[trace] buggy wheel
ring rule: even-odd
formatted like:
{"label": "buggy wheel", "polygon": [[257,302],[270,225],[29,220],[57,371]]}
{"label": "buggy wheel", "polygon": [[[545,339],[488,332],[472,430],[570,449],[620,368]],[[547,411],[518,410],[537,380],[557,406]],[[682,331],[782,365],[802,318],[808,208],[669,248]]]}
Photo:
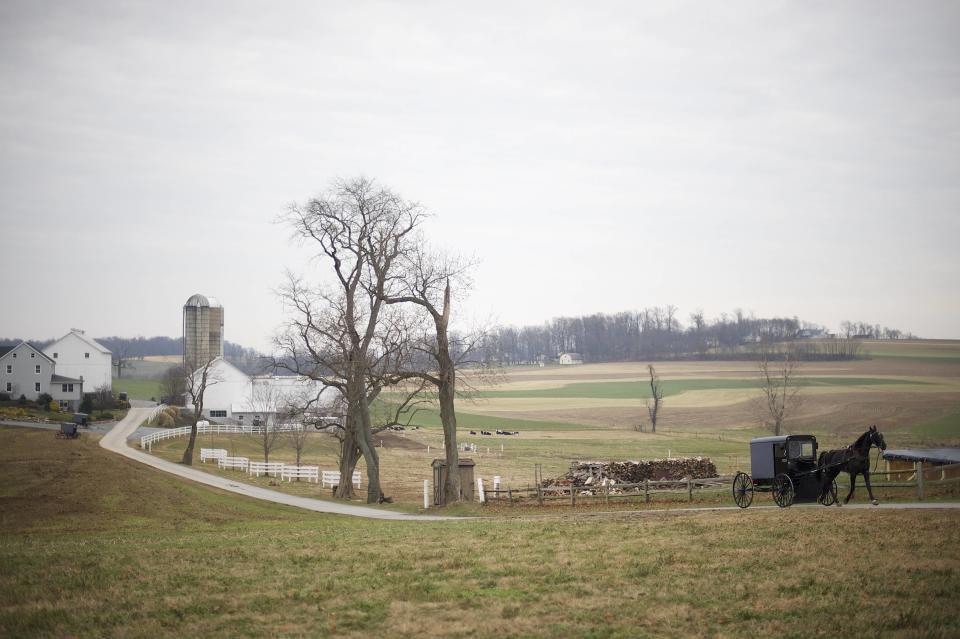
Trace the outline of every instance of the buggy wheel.
{"label": "buggy wheel", "polygon": [[733,479],[732,490],[735,503],[741,508],[746,508],[751,505],[754,495],[754,486],[751,477],[747,474],[742,472],[738,472]]}
{"label": "buggy wheel", "polygon": [[774,501],[779,507],[784,508],[791,506],[794,500],[795,492],[793,482],[788,475],[781,473],[774,478],[771,490]]}
{"label": "buggy wheel", "polygon": [[831,506],[837,503],[838,499],[837,493],[838,493],[836,480],[834,479],[832,482],[830,487],[826,494],[819,501],[822,505],[827,506]]}

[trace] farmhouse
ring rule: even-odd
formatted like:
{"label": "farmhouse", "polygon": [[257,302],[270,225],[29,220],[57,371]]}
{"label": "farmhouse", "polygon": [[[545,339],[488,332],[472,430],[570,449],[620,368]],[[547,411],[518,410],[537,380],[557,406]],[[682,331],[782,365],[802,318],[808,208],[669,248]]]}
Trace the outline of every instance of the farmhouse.
{"label": "farmhouse", "polygon": [[24,397],[28,400],[36,401],[41,394],[47,393],[58,403],[62,409],[77,410],[83,395],[83,380],[56,375],[56,361],[25,341],[13,347],[0,347],[0,391],[12,398]]}
{"label": "farmhouse", "polygon": [[564,365],[573,365],[582,364],[583,362],[581,355],[578,353],[572,352],[564,353],[559,356],[559,364]]}
{"label": "farmhouse", "polygon": [[[250,376],[219,356],[211,362],[208,372],[208,384],[204,394],[202,415],[217,422],[238,424],[275,423],[278,416],[291,404],[303,405],[309,400],[316,400],[315,404],[322,410],[334,411],[340,397],[335,389],[324,387],[320,382],[299,376]],[[187,408],[194,409],[188,395]],[[200,370],[193,374],[199,379]]]}
{"label": "farmhouse", "polygon": [[42,351],[45,355],[55,361],[58,374],[83,381],[87,393],[91,393],[104,386],[112,390],[112,352],[91,338],[86,336],[83,330],[72,328],[70,332],[54,342]]}

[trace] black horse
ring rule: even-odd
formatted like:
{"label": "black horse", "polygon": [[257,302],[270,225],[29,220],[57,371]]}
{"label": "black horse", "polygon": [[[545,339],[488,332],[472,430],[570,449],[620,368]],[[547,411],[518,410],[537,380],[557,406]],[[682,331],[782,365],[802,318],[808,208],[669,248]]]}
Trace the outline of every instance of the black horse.
{"label": "black horse", "polygon": [[887,447],[882,435],[874,424],[851,445],[844,449],[825,451],[820,454],[818,462],[818,473],[821,479],[821,502],[826,496],[838,474],[845,471],[850,475],[850,490],[843,503],[848,503],[854,493],[856,476],[861,473],[864,478],[872,504],[877,505],[878,501],[874,498],[870,481],[870,451],[873,445],[884,451]]}

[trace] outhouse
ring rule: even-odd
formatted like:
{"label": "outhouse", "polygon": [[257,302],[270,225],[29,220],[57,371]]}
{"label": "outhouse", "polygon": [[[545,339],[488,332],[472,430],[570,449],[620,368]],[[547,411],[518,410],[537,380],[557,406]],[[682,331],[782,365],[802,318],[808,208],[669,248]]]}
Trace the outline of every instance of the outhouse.
{"label": "outhouse", "polygon": [[[472,501],[474,496],[474,472],[475,462],[471,459],[459,458],[460,486],[460,496],[462,501]],[[443,486],[447,477],[447,464],[445,459],[436,459],[432,461],[433,475],[433,505],[445,505]]]}

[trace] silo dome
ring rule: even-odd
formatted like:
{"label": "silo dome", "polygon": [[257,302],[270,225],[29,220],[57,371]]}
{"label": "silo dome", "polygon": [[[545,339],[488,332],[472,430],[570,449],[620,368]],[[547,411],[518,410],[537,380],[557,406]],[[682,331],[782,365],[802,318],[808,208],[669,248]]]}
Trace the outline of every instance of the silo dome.
{"label": "silo dome", "polygon": [[200,294],[193,294],[187,301],[184,306],[186,307],[190,306],[199,307],[210,307],[210,303],[207,297]]}

